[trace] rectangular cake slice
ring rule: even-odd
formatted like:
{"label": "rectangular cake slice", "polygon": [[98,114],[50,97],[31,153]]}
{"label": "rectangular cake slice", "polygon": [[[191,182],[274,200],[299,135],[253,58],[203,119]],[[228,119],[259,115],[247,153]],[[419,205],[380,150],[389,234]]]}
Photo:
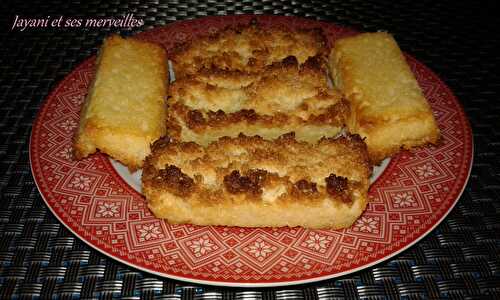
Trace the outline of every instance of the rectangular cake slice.
{"label": "rectangular cake slice", "polygon": [[168,105],[167,127],[168,135],[180,141],[192,141],[204,146],[224,136],[236,137],[240,132],[249,135],[258,135],[267,139],[272,139],[289,132],[295,132],[298,140],[314,143],[323,136],[330,137],[337,135],[345,125],[346,119],[349,113],[349,106],[338,91],[328,87],[326,66],[320,57],[313,57],[300,64],[295,57],[290,56],[263,69],[262,73],[252,73],[232,70],[206,69],[177,80],[170,87]]}
{"label": "rectangular cake slice", "polygon": [[265,67],[282,60],[289,56],[296,57],[300,64],[304,63],[309,57],[328,55],[326,39],[321,29],[316,28],[310,29],[292,29],[276,26],[269,28],[265,28],[253,20],[250,24],[233,26],[220,30],[210,35],[200,37],[177,46],[168,57],[174,62],[176,78],[180,78],[197,73],[201,70],[215,68],[223,70],[234,70],[255,73],[260,73]]}
{"label": "rectangular cake slice", "polygon": [[143,190],[150,208],[156,217],[167,219],[169,223],[186,223],[200,225],[222,225],[248,227],[257,227],[302,226],[308,228],[330,228],[335,229],[348,227],[359,217],[366,207],[371,169],[365,144],[358,135],[334,138],[324,138],[313,144],[297,141],[291,133],[272,140],[265,140],[258,136],[250,137],[243,135],[234,138],[224,137],[203,147],[192,142],[181,142],[164,138],[153,145],[153,153],[147,158],[143,171]]}
{"label": "rectangular cake slice", "polygon": [[168,135],[180,141],[192,141],[204,146],[224,136],[236,137],[240,133],[247,135],[258,135],[266,139],[274,139],[285,133],[294,132],[298,140],[314,143],[324,136],[329,137],[336,136],[344,126],[349,112],[349,106],[338,91],[329,86],[327,78],[327,43],[321,29],[291,29],[277,26],[266,28],[252,21],[249,25],[241,25],[226,28],[206,37],[200,37],[179,46],[171,54],[176,80],[169,88],[167,127]]}
{"label": "rectangular cake slice", "polygon": [[95,77],[81,111],[79,128],[74,138],[74,154],[77,159],[83,158],[99,150],[122,162],[132,170],[142,167],[144,159],[150,152],[150,144],[165,134],[166,130],[165,101],[168,82],[166,53],[164,49],[158,45],[130,38],[126,39],[113,35],[105,40],[98,57]]}
{"label": "rectangular cake slice", "polygon": [[339,88],[351,105],[351,111],[347,125],[348,131],[361,135],[366,141],[372,162],[378,163],[385,158],[399,152],[402,148],[406,149],[431,143],[437,143],[440,136],[439,129],[430,107],[421,90],[402,52],[394,39],[390,34],[382,32],[361,34],[336,41],[329,58],[329,65],[335,86]]}

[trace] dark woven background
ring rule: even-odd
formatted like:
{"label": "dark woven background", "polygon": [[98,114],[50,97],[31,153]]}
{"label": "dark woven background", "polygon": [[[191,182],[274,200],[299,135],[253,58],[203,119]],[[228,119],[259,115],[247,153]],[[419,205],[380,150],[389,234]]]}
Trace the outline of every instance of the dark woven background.
{"label": "dark woven background", "polygon": [[[24,1],[1,2],[0,60],[0,298],[99,298],[254,299],[316,299],[361,297],[367,299],[432,298],[500,298],[500,91],[498,46],[500,37],[498,17],[493,5],[470,1],[461,4],[414,0],[395,3],[338,0],[331,3],[311,2],[212,0],[205,4],[198,0],[158,2],[133,0],[89,1],[84,4],[73,4],[64,0],[32,2]],[[147,24],[141,30],[183,19],[219,14],[253,13],[297,15],[334,22],[364,31],[387,30],[395,35],[403,49],[434,70],[452,89],[464,106],[473,128],[475,144],[474,164],[468,185],[457,206],[440,226],[419,243],[395,258],[369,269],[336,279],[303,286],[269,289],[236,289],[200,286],[159,278],[123,265],[96,252],[77,239],[56,220],[43,203],[30,173],[28,143],[32,123],[41,103],[55,84],[87,56],[94,54],[103,37],[109,34],[110,29],[95,30],[77,29],[30,29],[24,32],[10,30],[15,14],[27,17],[58,15],[81,17],[117,16],[133,12],[137,18],[143,18]]]}

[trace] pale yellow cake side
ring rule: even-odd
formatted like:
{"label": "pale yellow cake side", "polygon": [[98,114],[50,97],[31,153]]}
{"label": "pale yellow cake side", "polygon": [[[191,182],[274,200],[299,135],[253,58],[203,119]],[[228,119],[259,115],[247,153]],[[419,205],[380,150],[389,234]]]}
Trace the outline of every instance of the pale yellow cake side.
{"label": "pale yellow cake side", "polygon": [[166,128],[166,120],[165,101],[168,82],[166,51],[158,45],[131,38],[125,39],[117,35],[113,35],[105,40],[98,57],[95,77],[80,114],[80,125],[74,139],[74,154],[77,159],[81,159],[99,150],[120,161],[126,165],[132,170],[142,167],[144,159],[150,152],[150,144],[165,134]]}
{"label": "pale yellow cake side", "polygon": [[376,163],[404,149],[438,142],[440,135],[439,129],[428,102],[425,97],[401,50],[394,39],[390,34],[382,32],[361,34],[336,41],[329,58],[329,66],[334,85],[340,89],[351,105],[351,113],[347,123],[350,132],[359,134],[366,139],[371,160]]}

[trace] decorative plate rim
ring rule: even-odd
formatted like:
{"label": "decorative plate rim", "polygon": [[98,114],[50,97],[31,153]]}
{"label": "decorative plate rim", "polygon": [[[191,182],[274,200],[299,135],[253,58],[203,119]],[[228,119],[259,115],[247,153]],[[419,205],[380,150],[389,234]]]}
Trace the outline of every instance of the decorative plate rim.
{"label": "decorative plate rim", "polygon": [[[374,266],[399,254],[419,242],[438,226],[448,215],[457,203],[466,187],[471,172],[474,155],[474,142],[471,127],[462,105],[449,88],[432,70],[409,54],[404,54],[419,65],[426,74],[430,74],[440,87],[443,88],[449,98],[457,107],[456,111],[461,119],[465,138],[464,145],[464,150],[471,149],[463,163],[468,161],[468,165],[459,167],[463,178],[457,177],[454,181],[461,182],[461,188],[456,192],[456,196],[449,206],[440,218],[436,219],[430,227],[423,231],[418,233],[416,238],[391,252],[365,264],[339,272],[331,272],[327,274],[318,276],[312,275],[303,279],[289,279],[285,278],[268,280],[263,279],[257,280],[234,280],[230,278],[226,280],[204,279],[202,275],[185,274],[177,275],[183,271],[175,273],[162,272],[138,264],[132,261],[128,261],[104,246],[98,246],[99,242],[87,237],[76,229],[63,218],[50,203],[43,191],[47,192],[41,185],[42,178],[37,177],[42,175],[35,172],[35,165],[39,162],[34,162],[34,133],[38,132],[36,126],[42,120],[43,112],[49,109],[50,100],[56,96],[65,85],[67,80],[78,73],[80,69],[89,64],[95,59],[95,55],[87,58],[79,64],[59,82],[55,86],[44,100],[33,123],[29,141],[29,158],[32,175],[42,198],[51,212],[65,227],[93,249],[126,265],[158,276],[200,284],[239,287],[271,287],[304,284],[326,280],[355,272]],[[321,27],[328,26],[350,30],[345,27],[330,23],[296,17],[244,15],[240,16],[213,16],[177,22],[161,27],[154,28],[138,34],[141,38],[147,35],[152,35],[160,29],[166,27],[173,26],[178,23],[191,25],[200,20],[236,17],[237,18],[267,18],[271,19],[280,18],[295,19],[317,24]],[[383,172],[372,185],[378,182],[388,175]],[[128,192],[139,194],[135,189],[125,183],[129,188]],[[393,160],[387,168],[397,163]],[[114,173],[118,176],[117,171],[111,168]]]}

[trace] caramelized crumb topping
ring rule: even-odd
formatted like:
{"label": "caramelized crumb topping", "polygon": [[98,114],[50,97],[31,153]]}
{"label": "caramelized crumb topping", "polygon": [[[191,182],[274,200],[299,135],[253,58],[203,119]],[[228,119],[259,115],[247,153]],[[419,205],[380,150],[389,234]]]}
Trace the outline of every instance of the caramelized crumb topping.
{"label": "caramelized crumb topping", "polygon": [[318,192],[316,183],[303,179],[301,179],[295,183],[295,186],[298,191],[303,194],[308,195],[314,194]]}
{"label": "caramelized crumb topping", "polygon": [[246,176],[249,177],[252,182],[255,182],[256,185],[260,187],[262,186],[267,178],[268,173],[266,170],[256,169],[251,169],[246,172]]}
{"label": "caramelized crumb topping", "polygon": [[242,176],[238,170],[234,170],[228,175],[224,176],[224,185],[228,192],[235,194],[241,193],[260,194],[262,193],[262,186],[264,182],[267,177],[267,171],[258,169],[251,169],[246,172],[246,176]]}
{"label": "caramelized crumb topping", "polygon": [[203,125],[205,124],[205,120],[202,113],[198,110],[190,110],[187,115],[187,123],[188,127],[193,128],[194,128],[198,126]]}
{"label": "caramelized crumb topping", "polygon": [[327,191],[330,195],[339,197],[343,200],[342,201],[347,203],[352,201],[347,192],[348,192],[347,187],[348,189],[348,182],[347,178],[330,174],[329,176],[325,178]]}
{"label": "caramelized crumb topping", "polygon": [[161,151],[169,146],[170,142],[170,139],[167,137],[162,137],[154,142],[151,147],[151,150],[152,152],[157,151]]}
{"label": "caramelized crumb topping", "polygon": [[220,110],[214,111],[208,111],[207,114],[208,119],[209,123],[210,124],[223,122],[227,119],[227,115],[224,111],[219,109]]}
{"label": "caramelized crumb topping", "polygon": [[158,175],[153,179],[157,182],[164,185],[176,195],[181,196],[189,196],[194,188],[194,180],[190,177],[181,171],[181,169],[173,165],[168,165],[163,169],[159,170]]}

